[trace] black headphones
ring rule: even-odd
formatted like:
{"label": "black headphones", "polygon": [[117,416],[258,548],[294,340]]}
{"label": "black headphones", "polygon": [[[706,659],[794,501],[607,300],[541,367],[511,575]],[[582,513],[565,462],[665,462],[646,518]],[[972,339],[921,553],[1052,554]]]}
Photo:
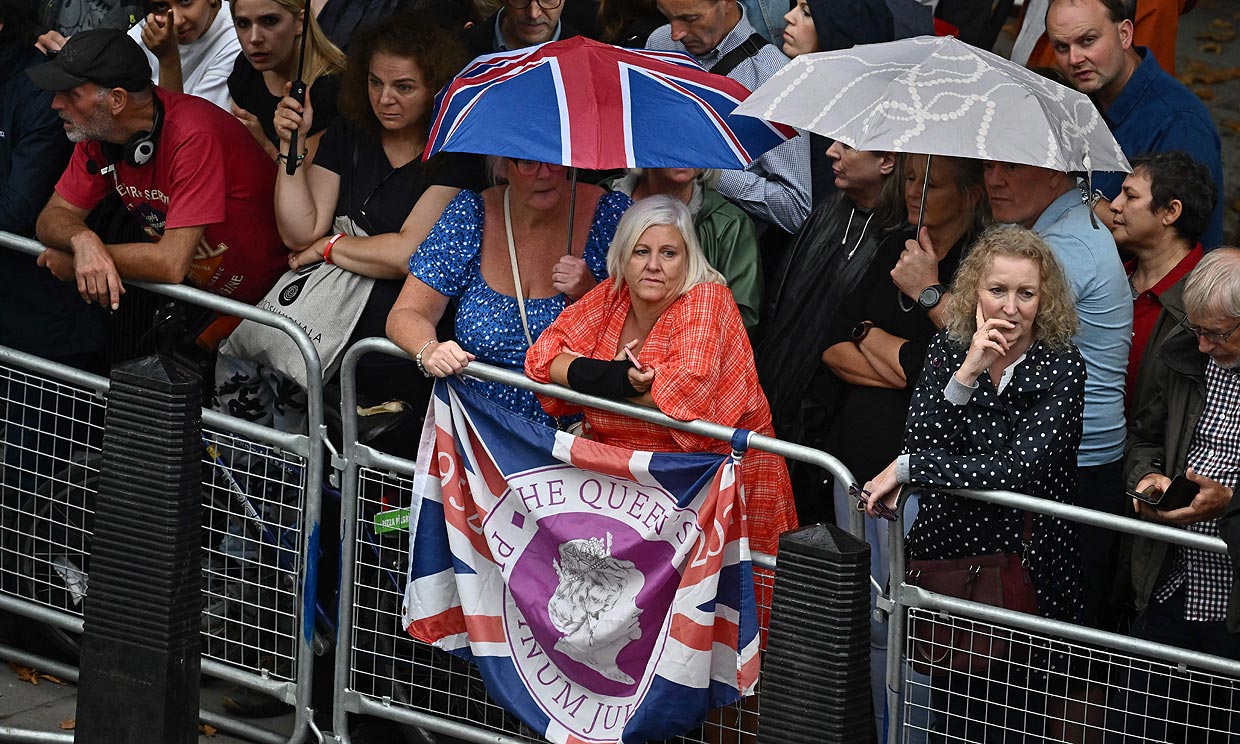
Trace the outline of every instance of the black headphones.
{"label": "black headphones", "polygon": [[101,143],[101,154],[112,163],[123,161],[133,167],[140,167],[146,165],[152,161],[156,152],[164,113],[162,103],[157,95],[153,93],[154,108],[153,125],[151,131],[140,131],[135,133],[122,145],[105,142]]}

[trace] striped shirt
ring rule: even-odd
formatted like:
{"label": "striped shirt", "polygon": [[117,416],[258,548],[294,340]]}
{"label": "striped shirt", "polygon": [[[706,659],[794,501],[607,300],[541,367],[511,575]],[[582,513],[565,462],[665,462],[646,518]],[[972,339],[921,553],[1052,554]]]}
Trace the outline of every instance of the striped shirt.
{"label": "striped shirt", "polygon": [[[809,215],[810,208],[809,135],[802,134],[770,150],[745,169],[723,171],[716,190],[756,219],[775,225],[787,232],[795,234]],[[741,61],[727,75],[752,91],[781,69],[790,60],[775,46],[767,43],[753,56]],[[703,68],[709,70],[727,54],[748,40],[756,31],[745,18],[742,6],[741,18],[715,49],[701,56],[692,55]],[[648,39],[646,47],[651,50],[688,52],[682,43],[672,41],[670,24],[656,29]]]}

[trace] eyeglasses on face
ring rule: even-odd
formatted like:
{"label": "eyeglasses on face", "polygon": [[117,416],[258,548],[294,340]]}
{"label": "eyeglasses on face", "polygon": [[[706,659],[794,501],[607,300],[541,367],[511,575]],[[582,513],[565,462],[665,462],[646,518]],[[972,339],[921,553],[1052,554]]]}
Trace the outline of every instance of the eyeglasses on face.
{"label": "eyeglasses on face", "polygon": [[[536,0],[539,7],[546,10],[555,9],[561,5],[562,0]],[[524,9],[530,6],[532,0],[505,0],[505,4],[514,9]]]}
{"label": "eyeglasses on face", "polygon": [[1224,333],[1202,329],[1192,325],[1188,321],[1187,317],[1179,321],[1180,327],[1202,340],[1220,344],[1226,343],[1237,330],[1240,330],[1240,321],[1228,331]]}
{"label": "eyeglasses on face", "polygon": [[514,158],[512,160],[519,174],[526,176],[532,176],[536,174],[541,166],[546,166],[551,173],[558,173],[564,171],[565,166],[559,164],[549,163],[544,163],[540,161]]}

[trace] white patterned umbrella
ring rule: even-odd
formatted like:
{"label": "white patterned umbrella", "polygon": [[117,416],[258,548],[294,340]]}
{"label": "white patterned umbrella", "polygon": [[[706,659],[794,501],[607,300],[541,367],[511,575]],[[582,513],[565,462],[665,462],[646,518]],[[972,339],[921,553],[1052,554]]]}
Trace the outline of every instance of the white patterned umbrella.
{"label": "white patterned umbrella", "polygon": [[793,126],[839,140],[859,150],[910,152],[994,160],[1040,166],[1061,171],[1131,171],[1131,167],[1090,98],[1002,58],[949,37],[924,36],[842,50],[798,56],[754,92],[733,112]]}

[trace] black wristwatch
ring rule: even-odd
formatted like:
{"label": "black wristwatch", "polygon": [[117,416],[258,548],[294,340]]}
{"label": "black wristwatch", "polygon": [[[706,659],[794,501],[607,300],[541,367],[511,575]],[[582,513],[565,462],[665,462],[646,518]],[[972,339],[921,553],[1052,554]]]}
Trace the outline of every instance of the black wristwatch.
{"label": "black wristwatch", "polygon": [[918,303],[923,309],[928,311],[936,307],[941,301],[943,296],[948,291],[947,287],[941,284],[936,284],[925,287],[920,293],[918,297]]}
{"label": "black wristwatch", "polygon": [[870,330],[874,325],[873,321],[866,320],[860,322],[854,326],[851,333],[853,342],[860,343],[867,336]]}

